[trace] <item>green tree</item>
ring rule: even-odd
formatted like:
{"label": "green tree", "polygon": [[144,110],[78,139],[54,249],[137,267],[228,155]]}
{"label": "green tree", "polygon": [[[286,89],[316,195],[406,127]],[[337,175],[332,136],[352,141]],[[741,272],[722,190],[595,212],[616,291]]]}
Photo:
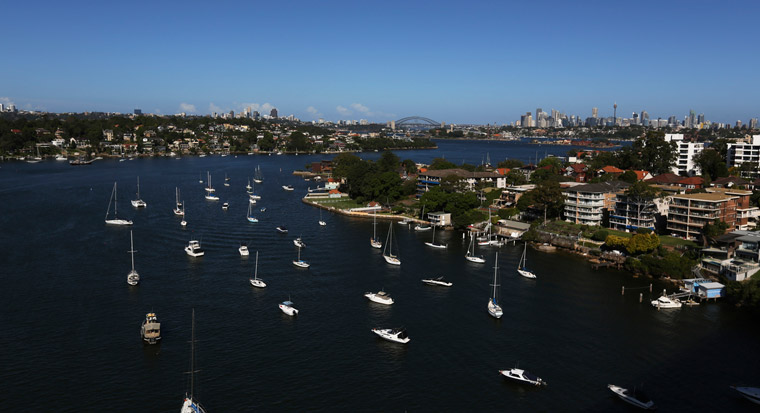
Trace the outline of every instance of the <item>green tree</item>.
{"label": "green tree", "polygon": [[537,184],[534,190],[533,199],[536,207],[544,210],[545,220],[547,217],[558,217],[561,213],[564,207],[564,196],[558,182],[554,180],[545,180]]}
{"label": "green tree", "polygon": [[505,177],[506,184],[511,186],[518,185],[522,185],[527,183],[527,179],[526,179],[524,174],[517,170],[510,170]]}
{"label": "green tree", "polygon": [[634,235],[633,235],[626,245],[626,249],[629,254],[634,255],[648,252],[652,251],[657,248],[660,244],[659,238],[656,234],[652,233],[648,234],[643,234],[639,233]]}
{"label": "green tree", "polygon": [[457,165],[443,158],[435,158],[431,164],[430,165],[428,169],[433,170],[452,169],[457,168]]}
{"label": "green tree", "polygon": [[395,172],[399,169],[400,161],[399,157],[393,153],[389,151],[384,151],[380,158],[377,162],[377,165],[379,172],[388,172],[390,171]]}
{"label": "green tree", "polygon": [[710,148],[707,148],[694,157],[694,161],[700,168],[704,176],[709,176],[710,180],[714,180],[720,177],[724,177],[728,176],[728,170],[724,159],[717,151]]}
{"label": "green tree", "polygon": [[345,152],[339,154],[332,159],[333,167],[333,176],[340,178],[346,178],[350,169],[357,163],[361,162],[360,158],[352,153]]}
{"label": "green tree", "polygon": [[409,159],[405,159],[402,163],[407,174],[416,174],[417,172],[417,168],[416,164],[413,160]]}
{"label": "green tree", "polygon": [[499,162],[497,165],[498,168],[510,168],[508,169],[520,168],[524,165],[522,161],[515,159],[506,159],[506,160]]}
{"label": "green tree", "polygon": [[628,170],[621,174],[618,179],[625,182],[633,184],[637,182],[638,181],[638,177],[636,173],[632,170]]}

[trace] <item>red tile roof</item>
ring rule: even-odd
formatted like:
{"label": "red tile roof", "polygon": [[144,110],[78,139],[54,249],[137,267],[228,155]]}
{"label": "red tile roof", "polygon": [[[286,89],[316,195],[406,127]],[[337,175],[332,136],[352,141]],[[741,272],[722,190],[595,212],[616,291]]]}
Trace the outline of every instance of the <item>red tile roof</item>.
{"label": "red tile roof", "polygon": [[602,170],[606,173],[618,173],[622,174],[624,172],[623,170],[613,166],[609,165],[602,168]]}

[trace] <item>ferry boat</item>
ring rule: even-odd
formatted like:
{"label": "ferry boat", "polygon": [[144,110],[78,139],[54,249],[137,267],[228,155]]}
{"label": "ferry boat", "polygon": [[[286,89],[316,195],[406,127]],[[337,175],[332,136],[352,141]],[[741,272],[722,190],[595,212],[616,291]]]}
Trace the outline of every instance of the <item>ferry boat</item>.
{"label": "ferry boat", "polygon": [[185,248],[185,252],[190,256],[195,257],[199,257],[204,255],[205,253],[201,248],[200,242],[197,240],[190,240],[188,244]]}
{"label": "ferry boat", "polygon": [[405,329],[401,328],[385,329],[379,329],[376,328],[371,331],[383,339],[390,341],[404,344],[409,343],[410,339],[407,334]]}
{"label": "ferry boat", "polygon": [[528,383],[537,386],[546,385],[547,383],[540,378],[524,370],[517,368],[513,368],[509,370],[499,370],[499,373],[506,378],[508,378],[517,381]]}
{"label": "ferry boat", "polygon": [[635,387],[633,391],[614,385],[610,384],[607,387],[621,399],[633,405],[643,409],[654,410],[655,408],[654,402],[640,390],[637,390]]}
{"label": "ferry boat", "polygon": [[377,303],[386,305],[390,305],[394,303],[394,301],[387,293],[383,291],[376,292],[378,293],[368,292],[363,295],[369,299],[369,300]]}
{"label": "ferry boat", "polygon": [[151,312],[146,314],[146,317],[142,324],[141,329],[141,336],[144,342],[148,344],[155,344],[159,342],[161,338],[160,328],[160,324],[157,319],[156,314]]}
{"label": "ferry boat", "polygon": [[437,285],[442,286],[449,287],[453,285],[453,283],[444,281],[443,277],[437,277],[439,278],[431,279],[422,279],[421,281],[429,285]]}

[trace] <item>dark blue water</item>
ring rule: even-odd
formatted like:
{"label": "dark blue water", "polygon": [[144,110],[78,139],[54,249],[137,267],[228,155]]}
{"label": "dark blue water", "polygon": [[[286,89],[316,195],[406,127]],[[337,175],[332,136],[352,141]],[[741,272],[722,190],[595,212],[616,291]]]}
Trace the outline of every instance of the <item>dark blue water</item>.
{"label": "dark blue water", "polygon": [[[423,245],[431,236],[394,224],[403,264],[400,268],[388,265],[369,244],[372,222],[325,213],[326,228],[318,226],[319,212],[299,201],[309,184],[290,173],[320,156],[243,156],[96,162],[87,167],[71,167],[62,162],[0,163],[0,207],[2,266],[0,357],[0,402],[11,411],[178,411],[188,387],[190,316],[195,307],[197,347],[196,395],[211,412],[250,411],[458,411],[482,409],[521,411],[625,411],[626,406],[605,388],[608,383],[630,386],[643,384],[662,411],[749,411],[753,406],[730,391],[729,384],[760,385],[759,364],[755,351],[760,335],[751,316],[720,303],[660,312],[638,302],[638,293],[620,294],[620,287],[649,284],[617,271],[590,271],[588,263],[573,256],[528,251],[528,262],[538,275],[537,281],[519,277],[514,270],[523,248],[520,244],[499,249],[503,319],[494,321],[486,312],[495,248],[482,248],[488,264],[467,263],[461,232],[437,232],[437,240],[450,244],[448,251],[433,250]],[[523,156],[535,151],[534,144],[439,142],[440,150],[399,152],[399,156],[425,162],[442,155],[475,164],[488,152],[492,161]],[[143,279],[137,288],[125,284],[130,267],[128,228],[108,227],[103,222],[113,182],[119,182],[119,215],[134,220],[136,267]],[[260,163],[266,182],[255,189],[262,195],[258,224],[247,223],[245,183]],[[496,372],[518,364],[545,379],[550,385],[539,390],[506,382]],[[162,323],[163,339],[161,346],[142,346],[139,325],[148,311],[155,311]],[[370,328],[405,326],[412,340],[406,347],[380,340]],[[175,187],[181,188],[189,226],[184,230],[172,212]],[[297,252],[291,240],[300,234],[308,245],[301,254],[313,266],[306,271],[291,266]],[[221,202],[206,201],[199,177],[210,171]],[[207,255],[193,260],[182,251],[189,238],[201,237]],[[390,307],[368,302],[363,293],[385,289],[397,302]],[[259,275],[269,286],[262,290],[249,286],[256,251],[260,251]],[[291,297],[301,314],[295,319],[281,313],[276,304]],[[419,279],[441,275],[455,284],[450,288],[426,286]],[[138,175],[146,210],[131,208]],[[253,255],[243,260],[236,251],[241,240],[249,243]],[[291,231],[280,236],[273,228],[284,223]],[[296,186],[294,193],[281,190],[284,183]],[[225,172],[231,177],[231,187],[222,186]],[[377,224],[383,240],[388,223]],[[220,208],[223,201],[231,203],[228,212]]]}

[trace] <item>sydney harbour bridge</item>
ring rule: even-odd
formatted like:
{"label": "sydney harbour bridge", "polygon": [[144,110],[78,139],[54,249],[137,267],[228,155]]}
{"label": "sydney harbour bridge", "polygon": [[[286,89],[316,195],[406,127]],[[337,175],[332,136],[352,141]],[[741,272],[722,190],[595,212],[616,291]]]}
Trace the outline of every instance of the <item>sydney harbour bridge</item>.
{"label": "sydney harbour bridge", "polygon": [[423,129],[430,129],[440,127],[442,127],[443,123],[435,121],[429,118],[417,116],[411,116],[409,117],[405,117],[395,121],[392,121],[391,124],[394,129],[418,130]]}

